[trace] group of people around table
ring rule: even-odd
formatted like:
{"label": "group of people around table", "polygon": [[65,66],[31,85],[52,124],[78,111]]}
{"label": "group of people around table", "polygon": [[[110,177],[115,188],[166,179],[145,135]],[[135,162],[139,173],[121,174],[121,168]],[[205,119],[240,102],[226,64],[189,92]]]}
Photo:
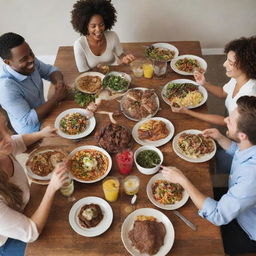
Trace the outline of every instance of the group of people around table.
{"label": "group of people around table", "polygon": [[[0,71],[0,104],[6,113],[1,109],[0,116],[0,256],[24,255],[26,243],[35,241],[43,230],[56,192],[68,179],[68,167],[67,163],[60,164],[56,167],[42,200],[39,206],[31,216],[26,216],[23,211],[30,198],[28,180],[22,167],[14,156],[20,153],[26,151],[27,147],[42,138],[56,136],[54,128],[46,127],[40,130],[40,125],[42,121],[57,105],[61,101],[65,99],[68,90],[61,72],[58,68],[44,63],[35,57],[31,48],[22,36],[9,32],[0,36],[0,56],[4,62]],[[195,81],[203,86],[212,94],[221,98],[226,98],[225,103],[229,116],[225,118],[221,116],[201,113],[184,107],[178,108],[172,107],[172,111],[186,114],[213,124],[227,125],[227,138],[216,129],[208,129],[203,131],[203,135],[213,138],[225,152],[223,162],[227,156],[231,159],[229,182],[227,190],[218,201],[206,196],[199,191],[181,171],[176,168],[162,167],[164,176],[172,182],[181,184],[188,193],[191,199],[199,210],[199,215],[216,225],[220,225],[223,237],[225,252],[230,254],[248,252],[256,252],[256,86],[256,37],[237,39],[227,44],[225,48],[227,58],[223,65],[230,80],[223,88],[210,84],[206,80],[203,72],[194,72]],[[112,65],[127,64],[136,59],[132,54],[124,54],[117,34],[111,30],[116,21],[116,11],[110,0],[80,0],[74,6],[71,15],[71,22],[75,30],[82,35],[74,42],[74,52],[77,68],[79,72],[87,71],[102,63]],[[42,78],[49,81],[55,86],[55,93],[45,102]],[[8,119],[17,134],[11,136],[8,126]]]}

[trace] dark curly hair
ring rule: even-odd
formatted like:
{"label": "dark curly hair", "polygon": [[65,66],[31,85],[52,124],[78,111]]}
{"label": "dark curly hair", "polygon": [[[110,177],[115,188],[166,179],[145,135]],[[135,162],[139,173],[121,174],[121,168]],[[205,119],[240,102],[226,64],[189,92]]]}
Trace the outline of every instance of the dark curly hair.
{"label": "dark curly hair", "polygon": [[11,49],[20,45],[26,40],[21,36],[17,34],[10,32],[8,33],[6,33],[0,36],[0,57],[3,59],[11,59],[12,55],[11,53]]}
{"label": "dark curly hair", "polygon": [[110,30],[112,28],[116,21],[116,10],[113,5],[112,5],[110,0],[80,0],[74,4],[73,9],[71,12],[71,22],[75,31],[76,31],[83,35],[87,35],[88,33],[88,25],[91,18],[93,16],[98,14],[99,15],[103,18],[106,30]]}
{"label": "dark curly hair", "polygon": [[239,116],[237,123],[237,127],[238,131],[240,131],[244,133],[248,136],[249,141],[254,145],[256,145],[256,97],[252,96],[241,96],[237,101],[238,110]]}
{"label": "dark curly hair", "polygon": [[255,66],[256,60],[256,36],[255,36],[247,38],[243,37],[232,41],[225,46],[225,51],[226,55],[229,51],[234,51],[236,56],[236,61],[235,65],[245,73],[249,79],[256,79],[256,64]]}

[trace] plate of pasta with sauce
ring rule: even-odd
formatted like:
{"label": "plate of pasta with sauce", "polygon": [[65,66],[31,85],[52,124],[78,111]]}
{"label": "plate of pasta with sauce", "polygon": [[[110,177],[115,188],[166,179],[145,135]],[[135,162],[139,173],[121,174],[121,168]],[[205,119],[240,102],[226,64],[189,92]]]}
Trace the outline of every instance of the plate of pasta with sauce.
{"label": "plate of pasta with sauce", "polygon": [[56,119],[54,125],[57,130],[57,134],[62,137],[64,138],[71,139],[79,139],[84,137],[90,134],[94,129],[96,124],[96,120],[94,116],[93,116],[89,118],[87,117],[85,109],[79,108],[73,108],[64,111],[59,114]]}
{"label": "plate of pasta with sauce", "polygon": [[88,145],[86,146],[82,146],[75,149],[69,154],[69,158],[71,169],[71,173],[74,180],[84,183],[93,183],[98,181],[104,178],[110,172],[112,165],[112,160],[110,156],[107,151],[97,146]]}
{"label": "plate of pasta with sauce", "polygon": [[189,162],[199,163],[208,161],[209,160],[214,157],[214,156],[216,152],[216,144],[214,140],[210,138],[202,136],[202,131],[192,129],[190,130],[186,130],[182,132],[181,132],[174,137],[172,145],[173,147],[174,152],[181,158]]}
{"label": "plate of pasta with sauce", "polygon": [[188,55],[181,55],[177,57],[172,59],[170,65],[173,70],[177,73],[183,75],[193,75],[193,72],[196,70],[202,70],[206,71],[207,67],[207,64],[205,60],[195,55],[190,55],[186,54]]}
{"label": "plate of pasta with sauce", "polygon": [[180,184],[170,182],[164,177],[162,173],[159,173],[155,175],[148,181],[146,192],[147,190],[147,195],[150,201],[156,206],[162,209],[169,210],[173,210],[177,209],[181,207],[186,203],[189,198],[188,194],[183,188]]}

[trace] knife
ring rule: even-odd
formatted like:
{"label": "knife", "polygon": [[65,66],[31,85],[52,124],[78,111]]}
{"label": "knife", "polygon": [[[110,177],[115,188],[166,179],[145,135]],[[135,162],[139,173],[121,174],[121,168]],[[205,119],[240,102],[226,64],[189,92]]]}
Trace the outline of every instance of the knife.
{"label": "knife", "polygon": [[196,231],[197,229],[197,227],[187,219],[180,213],[176,210],[173,210],[173,213],[177,216],[189,226],[192,230]]}

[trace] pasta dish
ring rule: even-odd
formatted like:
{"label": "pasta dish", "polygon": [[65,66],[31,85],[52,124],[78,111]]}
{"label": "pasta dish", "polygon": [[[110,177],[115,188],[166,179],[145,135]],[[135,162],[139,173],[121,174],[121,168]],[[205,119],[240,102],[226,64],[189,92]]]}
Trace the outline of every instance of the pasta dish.
{"label": "pasta dish", "polygon": [[63,117],[60,121],[60,130],[65,133],[71,135],[76,135],[81,133],[85,131],[87,127],[88,121],[87,122],[87,117],[82,115],[79,113],[70,113]]}
{"label": "pasta dish", "polygon": [[199,158],[214,151],[215,147],[214,148],[214,143],[212,139],[204,137],[202,134],[196,134],[182,133],[178,139],[178,146],[182,153],[191,158]]}
{"label": "pasta dish", "polygon": [[157,180],[153,183],[152,188],[152,193],[154,198],[158,203],[166,205],[167,204],[175,204],[176,202],[181,200],[183,196],[183,189],[181,185],[179,184],[172,183],[168,181],[164,180]]}
{"label": "pasta dish", "polygon": [[85,149],[77,152],[71,157],[71,171],[72,173],[75,177],[84,181],[92,181],[97,179],[104,175],[108,169],[109,163],[108,157],[103,153],[97,150],[91,149]]}

